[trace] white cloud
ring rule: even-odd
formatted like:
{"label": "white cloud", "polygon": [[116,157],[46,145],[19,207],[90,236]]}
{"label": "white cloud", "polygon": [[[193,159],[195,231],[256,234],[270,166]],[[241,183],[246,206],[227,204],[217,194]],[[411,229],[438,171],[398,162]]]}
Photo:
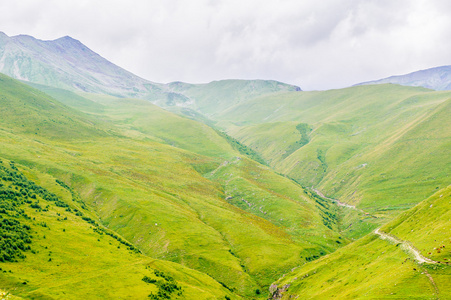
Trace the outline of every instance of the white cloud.
{"label": "white cloud", "polygon": [[79,0],[52,1],[36,0],[0,1],[0,11],[4,12],[0,21],[0,29],[9,35],[28,34],[41,39],[52,39],[67,35],[78,39],[92,49],[118,65],[152,81],[165,82],[178,80],[190,82],[201,82],[229,78],[252,78],[273,79],[299,85],[304,89],[322,89],[343,87],[359,82],[451,63],[449,56],[451,45],[450,21],[451,5],[446,1],[406,0],[396,1],[380,0],[317,1],[197,0],[188,1],[174,0],[99,0],[95,1]]}

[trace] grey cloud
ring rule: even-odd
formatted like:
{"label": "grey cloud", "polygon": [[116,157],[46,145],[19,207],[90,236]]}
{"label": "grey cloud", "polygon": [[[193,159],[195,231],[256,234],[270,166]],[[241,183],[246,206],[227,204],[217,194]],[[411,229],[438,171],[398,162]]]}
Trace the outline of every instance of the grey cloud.
{"label": "grey cloud", "polygon": [[322,89],[344,87],[359,82],[429,67],[450,64],[449,53],[451,45],[450,20],[451,5],[448,1],[430,0],[370,1],[366,0],[284,1],[230,0],[226,1],[200,0],[185,1],[177,0],[141,0],[130,2],[125,0],[65,1],[24,0],[0,2],[0,10],[11,12],[0,19],[0,29],[10,35],[24,33],[43,39],[52,39],[69,34],[113,62],[149,80],[160,82],[180,80],[190,82],[201,82],[229,78],[251,78],[274,79],[299,85],[304,89]]}

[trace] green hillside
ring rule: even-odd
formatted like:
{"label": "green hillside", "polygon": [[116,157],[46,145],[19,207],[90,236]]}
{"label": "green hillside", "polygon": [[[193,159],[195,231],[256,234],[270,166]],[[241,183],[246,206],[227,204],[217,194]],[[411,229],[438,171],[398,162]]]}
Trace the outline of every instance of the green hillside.
{"label": "green hillside", "polygon": [[[124,298],[130,299],[145,298],[151,294],[164,294],[193,299],[232,296],[230,292],[206,275],[172,263],[156,260],[143,255],[125,239],[98,223],[95,217],[77,193],[61,182],[48,175],[26,168],[17,169],[17,164],[3,160],[0,166],[0,210],[2,239],[0,245],[0,257],[1,265],[0,282],[3,292],[19,297],[35,299]],[[145,278],[153,279],[146,282]]]}
{"label": "green hillside", "polygon": [[375,85],[320,92],[308,92],[288,93],[254,99],[240,104],[218,113],[216,120],[226,128],[229,134],[260,154],[274,169],[293,178],[305,186],[318,188],[326,195],[354,205],[381,217],[389,217],[411,207],[437,190],[449,184],[449,173],[451,169],[451,161],[448,152],[451,146],[450,92],[437,92],[420,88],[403,87],[394,85]]}
{"label": "green hillside", "polygon": [[[340,217],[331,206],[322,205],[299,185],[250,159],[236,150],[236,145],[208,126],[165,111],[145,101],[87,94],[75,97],[58,90],[52,90],[53,95],[68,105],[63,104],[45,94],[2,75],[0,98],[4,103],[0,128],[0,158],[6,161],[15,161],[18,168],[26,170],[35,181],[68,201],[75,196],[86,209],[76,208],[84,215],[73,217],[71,213],[49,204],[49,216],[31,208],[26,214],[51,228],[53,233],[43,234],[47,227],[35,229],[43,246],[54,245],[54,260],[73,268],[96,243],[92,251],[98,251],[99,260],[92,264],[86,260],[82,278],[97,278],[86,284],[86,291],[73,292],[73,296],[92,293],[93,297],[111,297],[105,286],[117,287],[119,293],[126,295],[125,288],[137,280],[135,297],[158,290],[156,286],[142,281],[142,276],[153,276],[151,270],[146,271],[146,266],[169,273],[182,287],[187,286],[181,298],[195,298],[199,294],[206,298],[221,295],[231,297],[262,298],[270,283],[292,268],[306,261],[318,258],[348,243],[347,239],[339,233]],[[4,279],[11,282],[7,290],[11,291],[20,280],[29,280],[16,295],[32,298],[34,292],[58,298],[64,293],[71,293],[70,278],[54,269],[43,269],[35,265],[48,265],[42,248],[38,254],[7,265],[16,277]],[[143,254],[124,255],[124,247],[107,238],[98,242],[98,233],[92,232],[93,222],[121,238]],[[107,267],[109,261],[113,261],[111,268],[120,269],[120,276],[99,278],[99,270]],[[66,218],[72,222],[66,226],[57,219]],[[58,278],[69,284],[54,286]],[[56,120],[57,126],[40,126]],[[23,122],[22,112],[32,116]],[[71,262],[71,252],[78,252],[77,256]],[[75,234],[69,236],[62,229]],[[57,179],[60,187],[54,186]],[[60,249],[65,246],[73,250]]]}
{"label": "green hillside", "polygon": [[35,89],[31,89],[26,85],[15,80],[0,73],[0,113],[2,117],[0,120],[0,126],[9,133],[22,134],[29,136],[43,137],[51,139],[77,139],[91,137],[109,136],[108,127],[102,126],[94,120],[75,110],[68,111],[66,106],[56,100],[51,98],[46,94]]}
{"label": "green hillside", "polygon": [[195,85],[178,82],[162,85],[156,106],[140,93],[142,100],[66,90],[34,83],[24,84],[0,73],[0,295],[14,299],[124,299],[268,299],[288,299],[369,299],[392,298],[451,299],[450,175],[451,171],[451,92],[393,85],[358,86],[339,90],[301,92],[297,87],[273,81],[257,80],[227,80]]}
{"label": "green hillside", "polygon": [[[168,83],[167,87],[171,92],[184,95],[186,98],[182,106],[196,110],[209,118],[214,120],[218,114],[222,111],[251,99],[255,99],[263,95],[272,95],[289,91],[300,91],[299,87],[275,81],[267,80],[221,80],[212,82],[205,84],[189,84],[181,82]],[[176,104],[167,102],[165,106],[171,106]]]}
{"label": "green hillside", "polygon": [[[274,299],[291,299],[300,295],[304,299],[329,299],[333,298],[358,299],[449,299],[451,295],[451,264],[451,254],[449,250],[451,241],[450,219],[451,187],[449,186],[438,191],[433,195],[380,229],[381,232],[387,233],[396,238],[401,242],[394,243],[375,234],[371,234],[314,262],[308,263],[288,274],[277,282],[272,288]],[[403,243],[410,245],[422,255],[439,263],[419,263]]]}
{"label": "green hillside", "polygon": [[85,98],[74,92],[67,90],[48,86],[30,82],[24,82],[26,81],[22,82],[41,91],[62,103],[63,104],[83,112],[86,113],[100,113],[104,111],[104,107],[100,104]]}

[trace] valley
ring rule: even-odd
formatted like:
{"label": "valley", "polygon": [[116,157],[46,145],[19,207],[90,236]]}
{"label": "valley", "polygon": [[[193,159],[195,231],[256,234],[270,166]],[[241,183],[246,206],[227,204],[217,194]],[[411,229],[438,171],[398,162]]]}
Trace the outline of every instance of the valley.
{"label": "valley", "polygon": [[161,84],[142,79],[114,65],[74,39],[67,37],[52,41],[40,41],[28,36],[9,37],[0,35],[2,67],[0,77],[0,291],[11,299],[289,299],[297,298],[316,299],[396,298],[445,299],[451,297],[450,175],[451,171],[451,91],[390,84],[360,85],[342,89],[322,91],[303,91],[298,87],[271,80],[224,80],[203,84],[176,82]]}

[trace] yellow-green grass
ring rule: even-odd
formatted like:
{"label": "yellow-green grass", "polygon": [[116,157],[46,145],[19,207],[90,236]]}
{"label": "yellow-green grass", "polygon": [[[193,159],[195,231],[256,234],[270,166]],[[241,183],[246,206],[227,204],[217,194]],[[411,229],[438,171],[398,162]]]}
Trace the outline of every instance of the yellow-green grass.
{"label": "yellow-green grass", "polygon": [[4,75],[0,73],[0,116],[0,125],[7,131],[19,134],[42,136],[52,139],[75,139],[110,135],[108,126],[101,124],[94,119],[87,116],[75,110],[69,110],[66,106],[42,92],[36,89],[32,89],[26,85]]}
{"label": "yellow-green grass", "polygon": [[85,113],[100,113],[104,111],[104,107],[100,104],[81,96],[74,92],[67,90],[34,83],[27,81],[22,83],[24,83],[41,91],[62,103],[68,106],[76,109]]}
{"label": "yellow-green grass", "polygon": [[92,94],[82,94],[86,97],[104,106],[105,112],[100,116],[117,125],[127,135],[131,135],[134,137],[152,137],[161,142],[196,153],[209,156],[217,156],[227,158],[234,152],[229,144],[222,138],[210,127],[201,123],[182,117],[164,110],[154,105],[147,100],[131,99],[122,99],[118,98]]}
{"label": "yellow-green grass", "polygon": [[364,299],[371,298],[448,299],[451,295],[451,267],[448,263],[451,258],[450,250],[448,245],[451,241],[450,230],[451,223],[449,213],[451,204],[450,187],[446,187],[399,216],[389,223],[383,226],[380,231],[389,233],[419,249],[420,253],[441,263],[435,264],[419,263],[411,256],[411,252],[405,251],[402,246],[379,238],[376,234],[371,234],[316,261],[306,264],[277,281],[278,288],[290,284],[282,299],[289,299],[289,295],[301,295],[306,299],[317,299],[338,298],[349,299],[360,298]]}
{"label": "yellow-green grass", "polygon": [[[248,214],[226,202],[219,186],[205,179],[192,168],[181,163],[182,156],[173,148],[164,146],[150,148],[148,144],[132,144],[128,141],[121,142],[117,139],[97,140],[105,149],[100,153],[95,150],[99,144],[85,142],[82,150],[81,145],[67,149],[53,149],[48,153],[37,145],[33,149],[36,158],[32,160],[23,159],[18,152],[14,156],[16,160],[52,174],[72,185],[94,208],[103,224],[125,236],[143,251],[151,256],[174,261],[202,271],[231,287],[237,288],[241,294],[267,284],[282,272],[303,261],[306,254],[324,254],[340,246],[334,242],[339,235],[323,226],[314,208],[299,204],[300,215],[295,215],[291,209],[294,201],[278,196],[277,214],[286,221],[274,225],[264,219]],[[301,228],[307,222],[313,222],[307,229]],[[12,148],[4,147],[5,155]],[[291,183],[292,190],[286,189],[292,193],[296,185]],[[295,237],[286,238],[288,231]],[[315,213],[317,220],[310,221]],[[300,194],[303,189],[297,187]],[[118,148],[121,152],[117,158]],[[248,273],[256,278],[251,278]]]}
{"label": "yellow-green grass", "polygon": [[[450,92],[437,92],[421,88],[404,87],[393,85],[379,85],[318,92],[287,93],[250,100],[227,110],[216,118],[227,125],[228,133],[256,151],[276,170],[289,176],[307,186],[317,187],[327,195],[358,206],[379,216],[391,218],[402,211],[411,207],[434,192],[437,187],[442,188],[448,184],[447,177],[451,169],[451,161],[447,151],[451,146],[450,118],[451,96]],[[302,137],[295,125],[307,122],[313,129],[309,136],[310,142],[287,156],[287,152]]]}
{"label": "yellow-green grass", "polygon": [[[223,298],[227,295],[232,298],[237,298],[221,285],[206,275],[174,263],[156,260],[145,255],[130,251],[122,243],[108,235],[93,231],[94,226],[72,212],[68,212],[65,207],[58,207],[53,203],[38,196],[30,200],[38,201],[41,207],[49,207],[45,210],[38,210],[24,204],[20,206],[30,219],[19,218],[25,224],[30,226],[32,239],[31,250],[26,252],[26,258],[13,262],[1,262],[0,280],[2,289],[14,295],[29,299],[73,299],[88,298],[92,299],[113,298],[129,299],[146,298],[150,293],[159,291],[155,284],[146,283],[142,280],[144,276],[157,279],[153,270],[162,271],[175,278],[177,284],[183,288],[183,294],[177,298],[190,299],[204,299]],[[18,166],[31,181],[55,194],[72,209],[78,208],[86,216],[91,216],[89,211],[81,209],[74,200],[70,192],[56,183],[54,178],[46,174],[42,174],[34,170]],[[0,180],[7,186],[12,185],[9,181]]]}
{"label": "yellow-green grass", "polygon": [[[255,291],[264,289],[283,272],[305,261],[307,254],[319,256],[334,250],[341,245],[335,242],[340,236],[320,221],[319,210],[303,192],[301,187],[264,167],[265,176],[263,182],[251,181],[240,187],[245,191],[257,190],[274,195],[278,203],[273,205],[276,216],[287,220],[279,222],[259,216],[257,212],[247,211],[225,201],[225,183],[222,178],[208,175],[225,161],[240,156],[229,143],[209,127],[164,111],[144,101],[87,95],[100,104],[104,109],[84,114],[61,104],[57,105],[57,115],[72,116],[69,122],[48,130],[45,134],[22,132],[14,114],[6,114],[0,129],[0,156],[17,162],[33,170],[59,179],[76,191],[87,204],[93,218],[125,238],[150,257],[172,261],[207,274],[237,294],[251,297],[258,296]],[[243,177],[252,178],[251,172],[263,167],[243,156],[244,165],[236,167]],[[39,92],[15,82],[17,93],[3,94],[5,103],[13,96],[23,100],[20,96]],[[52,104],[47,112],[35,116],[41,122],[53,117]],[[24,110],[38,110],[35,104],[23,101]],[[297,228],[309,222],[311,216],[315,216],[307,232]],[[40,100],[47,104],[56,101],[41,94]],[[27,125],[26,130],[34,128],[35,122]],[[294,208],[301,213],[297,216],[290,210]],[[58,136],[52,130],[64,133]],[[93,127],[85,126],[92,123]]]}
{"label": "yellow-green grass", "polygon": [[421,252],[422,255],[435,261],[439,261],[443,263],[451,263],[451,186],[439,190],[430,197],[411,209],[403,213],[396,219],[382,227],[381,231],[396,235],[399,239],[408,241]]}
{"label": "yellow-green grass", "polygon": [[225,80],[215,81],[205,84],[188,84],[180,82],[176,82],[168,84],[168,89],[177,93],[183,94],[189,99],[188,103],[183,103],[183,106],[199,111],[204,115],[212,119],[223,111],[233,106],[244,102],[247,100],[256,98],[263,95],[272,95],[287,91],[294,91],[298,89],[297,87],[276,81],[266,80],[235,80]]}
{"label": "yellow-green grass", "polygon": [[[404,299],[435,299],[438,295],[432,283],[425,273],[426,270],[434,279],[442,277],[439,273],[444,271],[427,269],[408,258],[410,257],[398,247],[378,238],[373,234],[318,260],[302,266],[288,274],[277,282],[279,288],[289,285],[282,299],[289,299],[295,295],[304,299]],[[439,289],[448,288],[448,284],[443,285],[436,281]],[[449,295],[449,290],[443,290],[442,295]]]}

